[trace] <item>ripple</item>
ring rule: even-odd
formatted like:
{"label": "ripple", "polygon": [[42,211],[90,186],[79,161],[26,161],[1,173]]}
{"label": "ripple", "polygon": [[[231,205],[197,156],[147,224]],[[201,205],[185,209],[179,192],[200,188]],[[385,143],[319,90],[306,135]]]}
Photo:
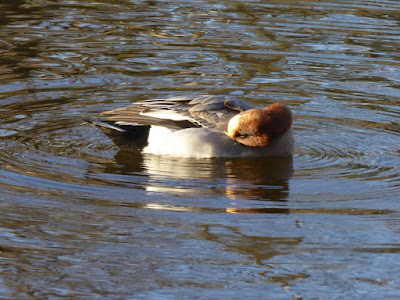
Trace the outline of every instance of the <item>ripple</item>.
{"label": "ripple", "polygon": [[[386,112],[390,107],[377,111],[374,106],[374,114],[370,109],[360,110],[337,101],[325,101],[317,106],[312,103],[303,106],[303,115],[299,116],[297,125],[302,135],[297,141],[298,146],[297,153],[301,166],[297,173],[301,176],[308,176],[312,170],[317,172],[311,172],[317,176],[326,176],[338,178],[357,178],[363,180],[398,180],[398,167],[399,157],[396,153],[397,146],[395,142],[399,139],[399,135],[387,129],[391,121]],[[329,109],[330,117],[326,116],[320,113]],[[307,109],[308,105],[312,110]],[[392,114],[394,119],[396,114]]]}
{"label": "ripple", "polygon": [[326,214],[333,215],[337,214],[342,215],[377,215],[392,214],[396,211],[385,210],[369,209],[297,209],[277,208],[271,207],[265,208],[247,208],[229,207],[225,209],[218,209],[195,207],[183,206],[167,205],[163,205],[154,203],[150,203],[140,207],[144,209],[163,210],[181,212],[187,212],[208,213],[212,212],[217,213],[228,213],[235,214],[239,213],[276,214]]}
{"label": "ripple", "polygon": [[[325,0],[311,2],[287,1],[112,1],[9,1],[0,3],[0,177],[1,199],[0,238],[3,245],[2,296],[11,299],[34,295],[39,298],[60,297],[119,298],[131,295],[178,298],[201,293],[209,298],[228,293],[240,298],[255,298],[267,289],[277,298],[313,298],[327,293],[333,298],[354,298],[365,294],[378,299],[397,295],[398,270],[393,253],[398,253],[398,216],[400,149],[399,69],[398,0],[339,1]],[[261,106],[278,101],[290,105],[295,116],[296,153],[292,159],[223,159],[193,160],[134,154],[118,150],[103,134],[82,123],[82,119],[95,117],[102,111],[118,108],[142,99],[184,95],[188,93],[240,95],[245,100]]]}

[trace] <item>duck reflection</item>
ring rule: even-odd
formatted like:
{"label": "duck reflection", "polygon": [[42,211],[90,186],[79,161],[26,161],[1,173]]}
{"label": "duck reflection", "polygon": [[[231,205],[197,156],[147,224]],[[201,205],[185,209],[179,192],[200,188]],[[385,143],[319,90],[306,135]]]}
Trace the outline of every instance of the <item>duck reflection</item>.
{"label": "duck reflection", "polygon": [[289,179],[293,173],[293,162],[292,157],[282,157],[278,158],[256,159],[257,158],[226,161],[227,185],[227,196],[232,199],[243,199],[241,198],[259,200],[282,201],[287,199],[289,192]]}
{"label": "duck reflection", "polygon": [[[192,195],[196,197],[204,195],[215,194],[225,196],[232,200],[252,200],[275,201],[285,201],[289,194],[289,180],[293,173],[293,157],[264,158],[205,159],[182,159],[152,155],[137,155],[124,151],[119,151],[115,158],[120,169],[119,172],[141,174],[147,176],[145,189],[149,192],[155,192]],[[240,209],[230,208],[226,211],[232,213],[239,212],[267,212],[250,209]],[[268,209],[272,212],[282,213],[281,209]]]}

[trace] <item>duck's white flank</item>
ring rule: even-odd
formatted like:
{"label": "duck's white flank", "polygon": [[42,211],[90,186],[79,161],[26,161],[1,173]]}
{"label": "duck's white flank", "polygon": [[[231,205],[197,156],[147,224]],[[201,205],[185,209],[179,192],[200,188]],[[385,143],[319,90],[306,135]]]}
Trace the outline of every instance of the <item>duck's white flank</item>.
{"label": "duck's white flank", "polygon": [[191,128],[180,130],[172,130],[164,127],[152,126],[149,133],[148,144],[142,151],[144,153],[160,155],[167,155],[177,157],[207,158],[218,157],[258,157],[281,156],[287,156],[292,155],[294,144],[293,131],[291,127],[285,134],[270,143],[267,147],[250,147],[239,143],[232,139],[225,133],[218,130],[207,128]]}

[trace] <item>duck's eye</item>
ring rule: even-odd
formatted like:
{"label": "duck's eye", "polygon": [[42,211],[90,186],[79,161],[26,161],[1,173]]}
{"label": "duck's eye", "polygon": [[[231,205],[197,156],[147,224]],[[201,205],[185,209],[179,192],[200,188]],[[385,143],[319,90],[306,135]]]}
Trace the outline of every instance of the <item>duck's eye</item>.
{"label": "duck's eye", "polygon": [[249,135],[246,133],[238,133],[238,135],[237,136],[241,138],[247,138]]}

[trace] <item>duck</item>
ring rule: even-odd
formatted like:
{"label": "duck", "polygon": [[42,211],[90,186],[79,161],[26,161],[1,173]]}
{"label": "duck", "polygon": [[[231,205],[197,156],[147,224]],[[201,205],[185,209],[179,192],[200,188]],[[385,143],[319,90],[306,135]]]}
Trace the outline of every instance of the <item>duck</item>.
{"label": "duck", "polygon": [[120,149],[149,154],[191,158],[240,157],[256,157],[289,156],[293,154],[294,141],[292,125],[292,114],[289,108],[281,103],[274,103],[266,107],[257,108],[234,96],[210,95],[200,95],[196,96],[183,96],[160,99],[151,99],[138,101],[129,106],[103,112],[97,120],[85,119],[87,123],[98,128],[114,142]]}

